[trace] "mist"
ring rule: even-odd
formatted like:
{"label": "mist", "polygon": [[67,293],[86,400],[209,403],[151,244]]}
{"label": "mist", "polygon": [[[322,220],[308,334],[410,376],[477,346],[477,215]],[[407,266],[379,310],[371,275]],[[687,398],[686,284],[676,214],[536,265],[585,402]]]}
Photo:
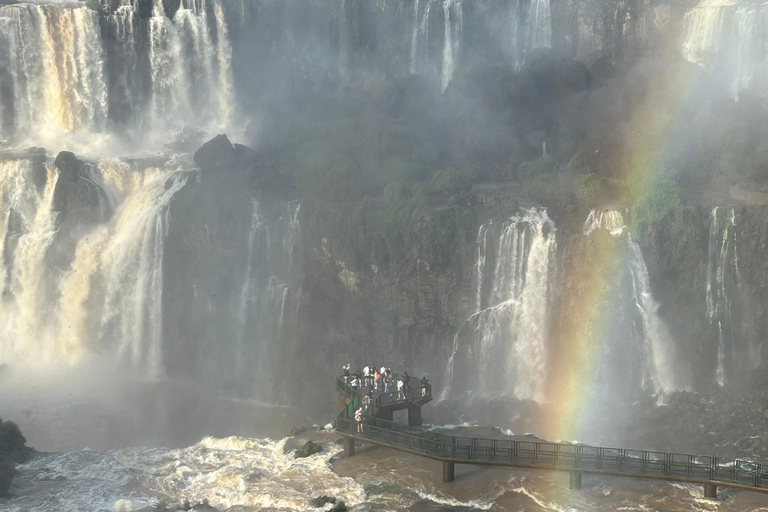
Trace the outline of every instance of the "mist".
{"label": "mist", "polygon": [[338,412],[333,384],[343,365],[386,367],[430,378],[436,400],[424,412],[430,424],[498,427],[551,439],[757,459],[768,453],[763,421],[767,282],[763,262],[768,176],[765,7],[750,1],[474,0],[89,0],[81,3],[0,1],[0,417],[17,422],[30,444],[42,452],[125,449],[139,446],[183,449],[206,437],[281,438],[293,427],[329,424]]}

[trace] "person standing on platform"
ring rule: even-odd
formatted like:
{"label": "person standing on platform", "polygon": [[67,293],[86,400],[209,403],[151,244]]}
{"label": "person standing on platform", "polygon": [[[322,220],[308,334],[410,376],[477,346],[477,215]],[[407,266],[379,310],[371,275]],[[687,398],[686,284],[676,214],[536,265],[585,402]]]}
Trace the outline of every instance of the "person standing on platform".
{"label": "person standing on platform", "polygon": [[398,400],[404,400],[405,396],[403,392],[404,384],[404,383],[401,377],[397,381]]}
{"label": "person standing on platform", "polygon": [[363,426],[362,421],[363,417],[362,408],[359,408],[355,411],[354,418],[357,423],[357,432],[359,433],[363,433]]}

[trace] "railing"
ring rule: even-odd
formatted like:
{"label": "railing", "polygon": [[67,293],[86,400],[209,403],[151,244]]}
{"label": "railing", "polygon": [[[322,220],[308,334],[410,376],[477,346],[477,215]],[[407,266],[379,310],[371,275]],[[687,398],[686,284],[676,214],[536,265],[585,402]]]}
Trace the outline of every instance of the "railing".
{"label": "railing", "polygon": [[[413,387],[409,386],[402,391],[396,390],[385,392],[381,389],[371,389],[366,386],[360,386],[356,389],[351,387],[348,380],[343,376],[337,377],[337,388],[351,399],[358,398],[358,403],[362,401],[362,397],[371,391],[373,396],[370,411],[375,411],[383,406],[391,405],[404,402],[409,402],[423,398],[426,399],[431,399],[431,385]],[[347,413],[345,417],[352,417],[357,404],[352,410]],[[392,376],[395,383],[400,376],[396,374]],[[419,381],[414,377],[409,377],[409,381]],[[343,414],[348,411],[342,411]]]}
{"label": "railing", "polygon": [[[563,470],[610,473],[622,473],[672,479],[721,482],[768,489],[768,465],[736,459],[647,451],[565,444],[533,440],[503,440],[452,436],[431,431],[421,427],[413,427],[373,417],[367,417],[361,423],[351,419],[356,406],[350,407],[359,396],[340,378],[336,385],[352,400],[338,418],[337,429],[343,432],[423,454],[429,457],[457,462],[519,465]],[[421,393],[421,388],[413,388],[409,391]]]}

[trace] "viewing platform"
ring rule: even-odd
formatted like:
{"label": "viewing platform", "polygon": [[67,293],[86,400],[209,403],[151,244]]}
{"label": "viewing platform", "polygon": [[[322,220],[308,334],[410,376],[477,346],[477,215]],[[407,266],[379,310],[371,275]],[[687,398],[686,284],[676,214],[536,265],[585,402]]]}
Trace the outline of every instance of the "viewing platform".
{"label": "viewing platform", "polygon": [[[336,382],[341,407],[337,420],[337,432],[344,437],[344,452],[347,457],[354,455],[355,439],[432,459],[443,463],[443,481],[450,482],[455,479],[455,464],[466,464],[568,472],[570,487],[576,490],[582,488],[582,474],[588,474],[647,479],[704,485],[704,497],[716,499],[718,486],[768,494],[768,465],[744,460],[716,457],[549,442],[541,440],[513,440],[474,438],[449,435],[422,428],[421,407],[432,399],[430,386],[410,388],[401,394],[396,391],[388,393],[373,393],[365,414],[357,421],[354,416],[369,389],[354,391],[342,376]],[[408,425],[392,421],[394,411],[408,409]]]}

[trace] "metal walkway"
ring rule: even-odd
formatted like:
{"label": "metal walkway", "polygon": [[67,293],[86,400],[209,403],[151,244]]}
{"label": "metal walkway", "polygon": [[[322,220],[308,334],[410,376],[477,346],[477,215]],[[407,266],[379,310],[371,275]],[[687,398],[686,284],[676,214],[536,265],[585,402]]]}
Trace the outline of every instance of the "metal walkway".
{"label": "metal walkway", "polygon": [[[717,485],[768,494],[768,465],[742,460],[705,456],[555,443],[537,440],[502,440],[453,436],[431,431],[419,426],[409,426],[376,417],[377,408],[393,399],[392,394],[379,394],[372,402],[362,422],[354,421],[354,413],[359,405],[359,395],[346,384],[343,378],[338,378],[337,391],[347,404],[337,418],[337,432],[345,437],[345,452],[353,455],[355,439],[430,458],[443,463],[443,479],[451,482],[454,478],[454,464],[466,464],[511,467],[570,472],[571,488],[580,488],[582,473],[691,483],[704,485],[706,497],[716,498]],[[410,388],[407,395],[399,397],[404,406],[431,397],[431,388]]]}

